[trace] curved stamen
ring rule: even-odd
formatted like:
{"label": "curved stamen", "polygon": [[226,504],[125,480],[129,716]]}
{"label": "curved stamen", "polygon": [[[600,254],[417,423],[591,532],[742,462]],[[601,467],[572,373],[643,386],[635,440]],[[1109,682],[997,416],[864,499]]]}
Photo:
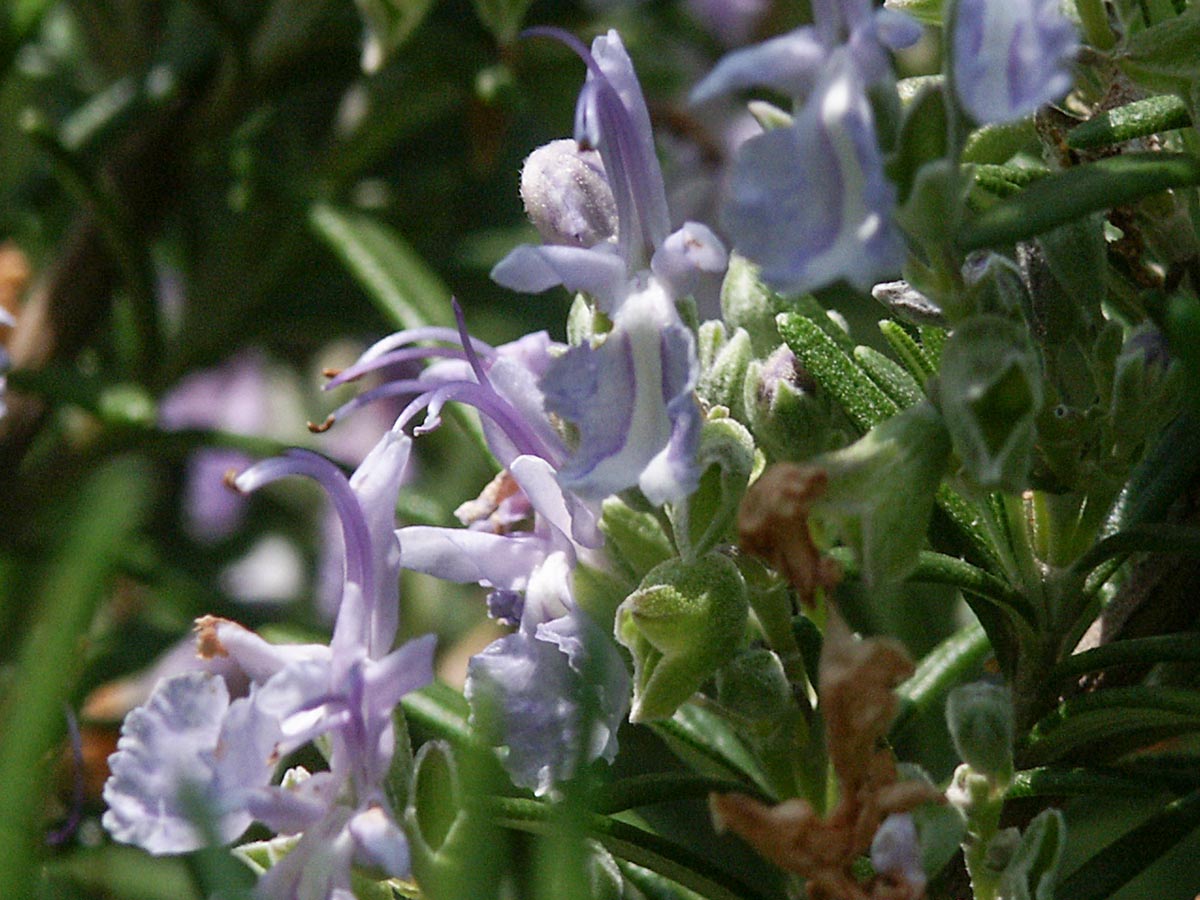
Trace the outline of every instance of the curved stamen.
{"label": "curved stamen", "polygon": [[556,464],[559,455],[556,449],[548,446],[528,425],[519,411],[506,401],[489,386],[467,381],[451,381],[442,384],[416,398],[401,414],[397,421],[397,428],[405,427],[422,409],[429,409],[428,419],[415,430],[418,435],[436,429],[440,421],[439,412],[446,402],[457,401],[472,406],[495,423],[517,450],[518,455],[527,454],[537,456]]}
{"label": "curved stamen", "polygon": [[375,596],[370,534],[362,508],[344,473],[334,463],[314,452],[300,449],[289,449],[280,456],[259,462],[243,472],[233,482],[237,490],[248,493],[284,477],[299,475],[313,479],[324,489],[333,503],[343,529],[346,573],[347,580],[360,586],[364,602],[373,604]]}
{"label": "curved stamen", "polygon": [[452,298],[452,308],[456,321],[461,342],[465,355],[479,383],[491,389],[491,384],[479,358],[470,345],[470,336],[467,330],[464,312],[456,299]]}
{"label": "curved stamen", "polygon": [[462,349],[457,347],[421,347],[413,346],[390,350],[370,360],[360,359],[350,366],[340,371],[323,386],[323,390],[329,390],[358,379],[367,374],[389,366],[425,359],[442,358],[465,359],[466,355]]}

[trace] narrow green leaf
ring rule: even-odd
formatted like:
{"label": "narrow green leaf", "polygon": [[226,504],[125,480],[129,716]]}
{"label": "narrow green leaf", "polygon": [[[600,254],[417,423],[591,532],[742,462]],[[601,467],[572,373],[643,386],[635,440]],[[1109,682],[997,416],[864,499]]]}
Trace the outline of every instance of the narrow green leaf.
{"label": "narrow green leaf", "polygon": [[905,409],[918,403],[925,398],[920,385],[903,366],[876,350],[866,346],[855,347],[853,357],[867,374],[899,408]]}
{"label": "narrow green leaf", "polygon": [[1145,797],[1148,786],[1147,779],[1141,775],[1136,776],[1092,767],[1045,766],[1019,771],[1014,777],[1006,793],[1007,799],[1023,799],[1036,797],[1107,796],[1122,796]]}
{"label": "narrow green leaf", "polygon": [[1052,762],[1073,753],[1110,758],[1169,737],[1200,731],[1200,692],[1177,688],[1135,686],[1124,688],[1112,688],[1068,699],[1033,727],[1019,756],[1026,765],[1040,765]]}
{"label": "narrow green leaf", "polygon": [[[658,873],[709,900],[770,900],[767,896],[724,870],[711,859],[700,856],[655,834],[627,823],[593,813],[587,817],[587,829],[590,835],[615,856]],[[518,798],[493,798],[490,804],[496,820],[503,826],[540,835],[548,835],[555,825],[555,811],[550,805],[537,801]]]}
{"label": "narrow green leaf", "polygon": [[1095,545],[1072,565],[1072,571],[1081,575],[1089,572],[1108,559],[1137,552],[1160,553],[1177,553],[1200,555],[1200,528],[1192,526],[1168,524],[1145,524],[1132,526],[1107,537]]}
{"label": "narrow green leaf", "polygon": [[971,171],[976,185],[1002,197],[1008,197],[1019,193],[1023,189],[1050,174],[1048,169],[995,164],[976,164]]}
{"label": "narrow green leaf", "polygon": [[1196,53],[1200,41],[1200,6],[1193,5],[1180,15],[1156,23],[1150,27],[1127,37],[1117,59],[1118,64],[1124,72],[1135,80],[1155,90],[1179,91],[1191,88],[1200,72],[1200,54]]}
{"label": "narrow green leaf", "polygon": [[1057,886],[1056,896],[1073,900],[1103,900],[1143,871],[1200,826],[1200,790],[1170,803],[1160,812],[1120,837],[1084,863]]}
{"label": "narrow green leaf", "polygon": [[663,738],[675,753],[703,774],[722,779],[744,780],[755,786],[759,792],[770,795],[769,780],[756,760],[725,719],[692,703],[684,703],[671,718],[649,723],[650,727]]}
{"label": "narrow green leaf", "polygon": [[631,777],[603,785],[592,800],[593,812],[608,815],[626,810],[649,805],[686,799],[703,799],[711,792],[748,792],[745,782],[710,778],[686,773],[655,773]]}
{"label": "narrow green leaf", "polygon": [[314,232],[329,246],[364,289],[382,314],[395,328],[404,329],[429,325],[454,325],[449,289],[404,240],[388,227],[360,213],[320,203],[311,208],[309,220]]}
{"label": "narrow green leaf", "polygon": [[[986,571],[957,558],[930,551],[922,551],[918,558],[918,564],[906,580],[913,582],[949,585],[987,601],[1030,628],[1035,628],[1036,614],[1028,600]],[[852,579],[859,577],[857,566],[850,552],[845,548],[834,548],[829,554],[841,565],[845,577]]]}
{"label": "narrow green leaf", "polygon": [[819,325],[805,315],[794,313],[783,313],[777,319],[780,334],[808,372],[840,403],[855,424],[864,432],[898,412],[900,407],[882,391],[853,359],[836,344]]}
{"label": "narrow green leaf", "polygon": [[965,224],[959,239],[959,249],[966,251],[988,247],[999,247],[1032,237],[1087,214],[1115,207],[1167,189],[1200,184],[1200,160],[1186,154],[1138,153],[1107,158],[1072,168],[1037,181],[1021,192],[994,205]]}
{"label": "narrow green leaf", "polygon": [[945,639],[923,658],[912,675],[896,688],[896,692],[901,701],[901,707],[891,729],[895,733],[901,731],[911,718],[941,703],[952,688],[974,676],[990,649],[986,634],[980,625],[973,623]]}
{"label": "narrow green leaf", "polygon": [[922,344],[917,342],[898,322],[890,319],[880,320],[878,327],[898,359],[919,386],[923,388],[927,381],[936,374],[937,366]]}
{"label": "narrow green leaf", "polygon": [[421,690],[409,693],[402,698],[401,704],[405,713],[413,724],[439,737],[454,743],[465,743],[471,741],[473,736],[468,721],[469,711],[465,698],[457,691],[442,682],[436,681]]}
{"label": "narrow green leaf", "polygon": [[1065,679],[1108,668],[1127,665],[1149,666],[1165,662],[1200,662],[1200,633],[1193,632],[1188,634],[1166,635],[1122,640],[1100,646],[1068,657],[1056,667],[1054,675],[1055,679]]}
{"label": "narrow green leaf", "polygon": [[25,637],[0,718],[0,848],[0,897],[30,897],[38,866],[38,823],[48,777],[45,758],[65,729],[65,710],[81,661],[79,642],[90,624],[126,541],[141,525],[150,505],[151,487],[147,472],[133,459],[121,459],[104,465],[84,483],[77,495],[64,540],[48,570],[36,602],[40,612]]}
{"label": "narrow green leaf", "polygon": [[1191,125],[1191,118],[1186,105],[1182,99],[1172,94],[1143,99],[1103,112],[1074,128],[1067,134],[1067,145],[1073,149],[1093,149],[1185,127]]}

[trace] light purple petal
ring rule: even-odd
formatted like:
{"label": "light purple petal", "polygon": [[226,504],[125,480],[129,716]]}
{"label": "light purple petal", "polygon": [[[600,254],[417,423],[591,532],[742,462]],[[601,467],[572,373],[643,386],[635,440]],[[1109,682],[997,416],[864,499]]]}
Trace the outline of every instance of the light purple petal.
{"label": "light purple petal", "polygon": [[[571,349],[549,369],[542,383],[547,409],[578,425],[580,444],[574,456],[560,469],[559,478],[564,487],[586,498],[601,498],[635,485],[650,487],[656,502],[682,499],[696,484],[691,476],[663,481],[657,467],[645,484],[642,475],[659,454],[672,445],[673,437],[689,434],[694,424],[684,420],[698,419],[699,410],[690,399],[696,368],[694,342],[690,332],[680,323],[661,285],[652,278],[643,290],[628,299],[600,347],[585,345]],[[677,468],[672,475],[685,474]]]}
{"label": "light purple petal", "polygon": [[322,900],[352,900],[351,881],[351,866],[354,854],[354,841],[346,826],[353,813],[351,809],[335,806],[327,817],[306,831],[297,844],[262,876],[255,888],[255,896],[264,900],[308,900],[313,897]]}
{"label": "light purple petal", "polygon": [[[637,228],[643,235],[652,252],[666,237],[671,227],[663,178],[657,161],[650,117],[635,71],[618,33],[611,29],[606,34],[595,37],[591,49],[593,57],[627,112],[633,132],[603,135],[599,148],[611,181],[616,178],[616,168],[612,163],[615,151],[620,154],[629,179],[636,222],[622,212],[620,228],[627,231]],[[589,71],[588,80],[594,80],[595,74]]]}
{"label": "light purple petal", "polygon": [[203,658],[226,657],[233,663],[253,682],[262,684],[287,665],[306,660],[328,660],[330,656],[329,646],[314,644],[272,644],[238,623],[212,616],[204,616],[196,624],[198,650]]}
{"label": "light purple petal", "polygon": [[726,211],[726,221],[736,249],[761,266],[763,279],[782,293],[803,293],[842,279],[863,290],[897,272],[903,257],[903,244],[892,217],[896,191],[884,176],[881,155],[876,142],[871,111],[856,69],[846,50],[836,51],[822,81],[790,128],[778,128],[749,140],[742,147],[735,164],[731,199]]}
{"label": "light purple petal", "polygon": [[913,816],[909,813],[890,814],[881,824],[872,841],[870,849],[871,863],[876,872],[905,880],[919,896],[925,887],[927,878],[921,864],[921,852]]}
{"label": "light purple petal", "polygon": [[981,124],[1012,121],[1033,113],[1039,106],[1062,99],[1073,84],[1072,60],[1080,45],[1075,25],[1060,12],[1058,0],[962,0],[957,4],[953,27],[953,73],[955,90],[964,108]]}
{"label": "light purple petal", "polygon": [[804,27],[724,56],[707,76],[693,88],[690,97],[691,103],[700,104],[719,96],[753,87],[766,87],[796,98],[806,98],[815,85],[829,54],[829,49],[821,40],[814,28]]}
{"label": "light purple petal", "polygon": [[410,871],[410,857],[406,837],[388,813],[379,806],[373,806],[356,814],[346,826],[355,844],[355,857],[360,864],[381,870],[390,877],[406,877]]}
{"label": "light purple petal", "polygon": [[617,254],[615,245],[604,243],[588,249],[574,247],[521,245],[515,248],[491,270],[491,279],[504,287],[523,293],[538,293],[560,285],[573,292],[584,292],[592,297],[606,310],[611,310],[623,296],[628,277],[625,261]]}
{"label": "light purple petal", "polygon": [[655,253],[651,261],[651,270],[665,285],[669,294],[677,300],[692,296],[700,309],[719,308],[719,293],[728,263],[728,253],[722,241],[705,225],[689,221],[669,236]]}
{"label": "light purple petal", "polygon": [[573,562],[563,551],[552,554],[531,573],[526,590],[520,623],[521,630],[532,635],[542,624],[563,616],[575,607],[571,583]]}
{"label": "light purple petal", "polygon": [[487,586],[512,590],[523,590],[529,574],[545,557],[551,548],[543,538],[527,535],[500,535],[463,529],[422,526],[408,526],[397,531],[404,549],[404,568],[458,583],[477,583]]}
{"label": "light purple petal", "polygon": [[[577,611],[539,627],[537,638],[522,631],[495,641],[470,661],[465,692],[472,708],[472,723],[497,744],[508,748],[503,762],[514,783],[542,794],[573,774],[578,764],[602,757],[611,761],[616,751],[615,732],[628,707],[628,677],[618,654],[601,630],[584,615]],[[581,720],[588,706],[595,717],[584,734]],[[592,704],[581,703],[585,691],[595,691]]]}
{"label": "light purple petal", "polygon": [[367,713],[386,718],[404,695],[424,687],[433,681],[433,661],[436,639],[435,635],[426,635],[407,642],[399,648],[366,668],[365,679],[365,692],[367,699]]}
{"label": "light purple petal", "polygon": [[[223,678],[204,672],[187,672],[161,682],[146,704],[127,715],[115,753],[109,759],[111,775],[103,790],[108,809],[103,816],[104,827],[119,841],[135,844],[154,854],[189,852],[205,845],[209,830],[219,842],[227,842],[242,833],[252,820],[245,807],[248,788],[266,785],[274,762],[262,750],[273,745],[274,732],[269,722],[250,715],[248,700],[239,700],[231,707]],[[197,823],[197,817],[209,816],[208,829]],[[232,713],[231,727],[226,729],[226,717]]]}
{"label": "light purple petal", "polygon": [[398,622],[401,548],[395,533],[395,506],[411,449],[411,439],[402,433],[393,430],[386,433],[366,457],[350,479],[350,486],[358,500],[371,542],[369,558],[374,570],[375,597],[367,604],[370,618],[368,634],[357,637],[365,643],[369,657],[377,658],[387,652],[394,641]]}
{"label": "light purple petal", "polygon": [[274,786],[263,788],[253,793],[249,798],[248,807],[255,820],[281,835],[297,834],[322,820],[335,802],[337,793],[341,787],[341,780],[329,772],[318,772],[300,779],[297,783],[286,787]]}
{"label": "light purple petal", "polygon": [[536,633],[537,639],[554,644],[566,656],[569,666],[595,691],[596,715],[589,738],[588,759],[603,758],[611,763],[617,752],[617,730],[629,711],[631,692],[631,681],[622,656],[613,642],[586,613],[574,609],[570,614],[539,626]]}
{"label": "light purple petal", "polygon": [[520,456],[510,466],[510,472],[537,514],[566,538],[590,548],[602,547],[603,537],[599,530],[598,517],[595,511],[570,494],[563,491],[555,471],[549,463],[537,457]]}

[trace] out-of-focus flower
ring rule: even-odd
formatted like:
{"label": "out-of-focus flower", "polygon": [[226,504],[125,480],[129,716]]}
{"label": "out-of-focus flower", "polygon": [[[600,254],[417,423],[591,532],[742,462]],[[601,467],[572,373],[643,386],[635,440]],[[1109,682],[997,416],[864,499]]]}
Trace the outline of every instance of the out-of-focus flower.
{"label": "out-of-focus flower", "polygon": [[770,10],[771,0],[687,0],[686,7],[688,14],[725,46],[737,46],[750,39],[761,21]]}
{"label": "out-of-focus flower", "polygon": [[735,164],[726,221],[736,248],[762,267],[763,280],[784,293],[803,293],[842,279],[863,290],[898,270],[903,258],[902,238],[891,216],[897,192],[883,174],[882,157],[876,141],[872,114],[861,76],[846,50],[834,51],[813,91],[791,127],[774,129],[744,143]]}
{"label": "out-of-focus flower", "polygon": [[[164,396],[159,408],[159,426],[167,430],[214,429],[248,435],[261,435],[267,433],[272,405],[265,359],[257,351],[244,351],[219,366],[190,374]],[[230,449],[206,448],[193,453],[188,460],[184,488],[185,525],[198,539],[210,541],[225,537],[240,524],[245,508],[245,499],[223,487],[225,472],[245,468],[252,461],[246,453]]]}
{"label": "out-of-focus flower", "polygon": [[874,9],[865,0],[820,0],[814,3],[814,24],[730,53],[693,89],[690,100],[698,105],[720,95],[753,87],[766,87],[802,102],[811,94],[838,47],[845,45],[862,80],[869,85],[889,75],[887,51],[902,49],[915,43],[922,34],[920,25],[905,14],[886,9]]}
{"label": "out-of-focus flower", "polygon": [[952,39],[954,88],[964,108],[979,123],[1007,122],[1032,114],[1039,106],[1062,99],[1073,84],[1072,61],[1079,48],[1077,27],[1061,12],[1059,0],[958,0],[954,5]]}
{"label": "out-of-focus flower", "polygon": [[[391,713],[404,694],[431,681],[433,638],[416,639],[389,653],[397,629],[400,546],[394,531],[394,505],[411,441],[400,432],[388,432],[349,480],[331,462],[302,450],[255,465],[235,481],[240,490],[251,490],[288,475],[304,475],[318,481],[328,491],[342,523],[346,550],[344,594],[330,645],[272,645],[236,623],[207,616],[198,623],[199,655],[226,658],[249,683],[249,693],[234,699],[224,677],[211,672],[191,671],[160,682],[148,702],[127,717],[105,790],[105,825],[113,836],[156,853],[185,852],[209,843],[230,841],[256,820],[283,834],[303,834],[284,863],[268,872],[259,884],[260,895],[273,898],[295,897],[298,884],[327,883],[317,896],[337,896],[349,887],[352,862],[379,868],[396,877],[408,874],[408,851],[385,792],[385,780],[395,747]],[[271,773],[283,755],[322,735],[329,739],[330,767],[295,786],[270,787]]]}
{"label": "out-of-focus flower", "polygon": [[776,128],[742,143],[734,168],[724,220],[736,249],[761,266],[763,280],[783,293],[803,293],[842,279],[863,290],[899,269],[903,250],[900,234],[891,217],[897,194],[885,177],[867,89],[891,76],[887,50],[909,46],[921,36],[920,26],[907,16],[887,9],[874,10],[866,0],[822,0],[814,5],[814,24],[728,55],[692,92],[692,102],[701,103],[728,92],[754,86],[769,87],[792,96],[800,109],[789,127]]}
{"label": "out-of-focus flower", "polygon": [[599,758],[611,761],[617,752],[616,730],[629,708],[630,681],[624,664],[610,638],[574,602],[571,587],[571,563],[561,551],[548,557],[529,577],[517,631],[495,641],[469,662],[465,692],[472,706],[472,721],[491,742],[504,747],[504,764],[515,784],[543,794],[575,774],[579,767]]}

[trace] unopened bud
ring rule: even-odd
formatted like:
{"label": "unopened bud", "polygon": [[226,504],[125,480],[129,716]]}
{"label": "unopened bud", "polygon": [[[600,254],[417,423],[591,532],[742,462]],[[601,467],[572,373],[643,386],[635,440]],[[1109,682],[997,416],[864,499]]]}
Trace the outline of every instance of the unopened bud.
{"label": "unopened bud", "polygon": [[542,146],[529,155],[522,169],[520,191],[527,215],[547,244],[588,248],[617,235],[617,214],[616,205],[600,156],[595,150],[580,150],[573,139],[561,139]]}

